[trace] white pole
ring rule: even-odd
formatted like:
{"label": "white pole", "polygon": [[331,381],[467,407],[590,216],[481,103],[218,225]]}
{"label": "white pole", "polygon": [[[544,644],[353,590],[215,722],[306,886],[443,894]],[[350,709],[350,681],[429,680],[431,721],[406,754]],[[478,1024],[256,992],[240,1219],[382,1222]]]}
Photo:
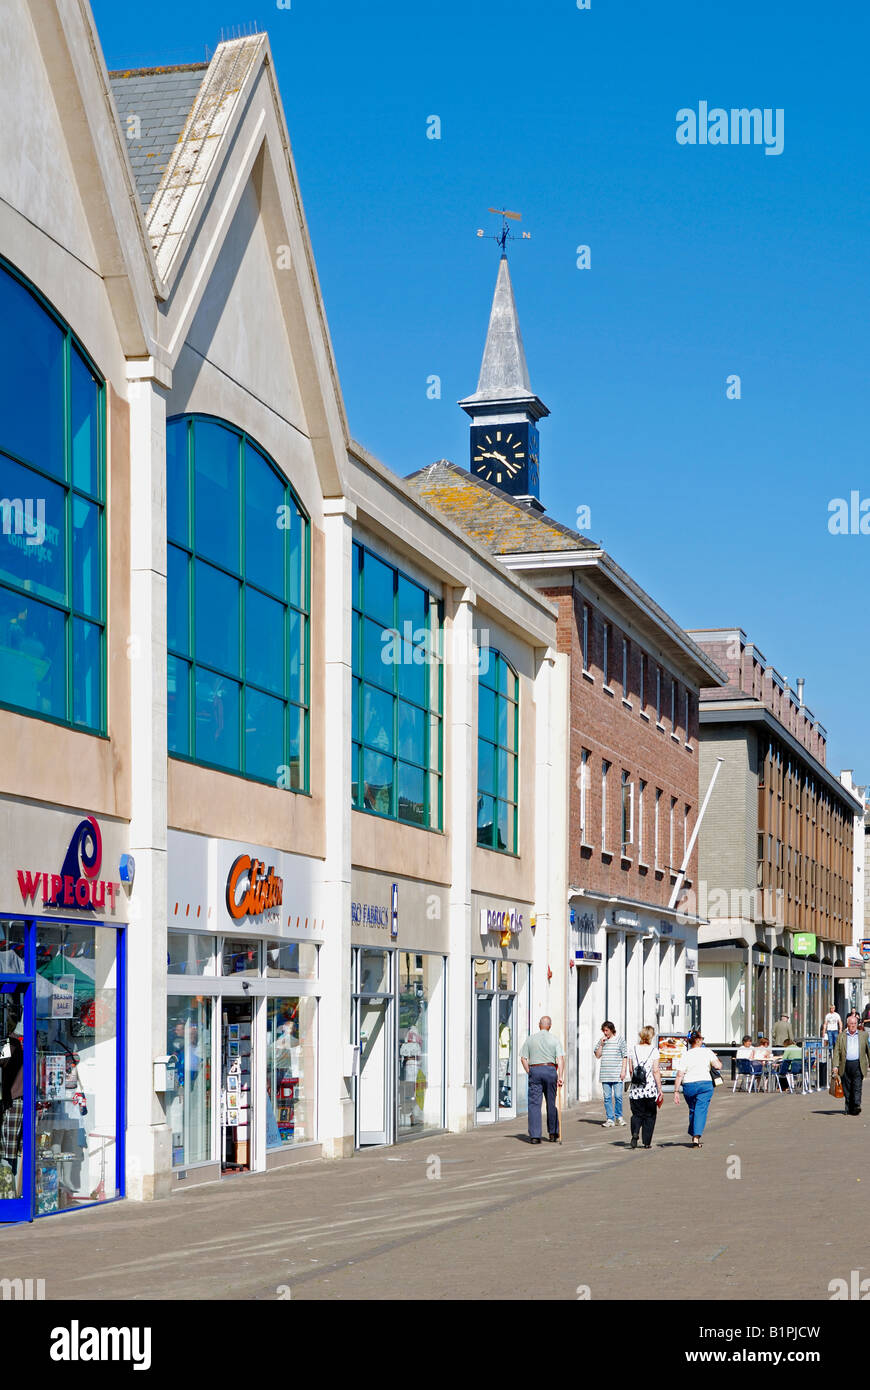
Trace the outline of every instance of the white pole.
{"label": "white pole", "polygon": [[674,886],[668,906],[668,910],[673,910],[680,893],[686,874],[687,867],[699,832],[702,821],[724,758],[720,756],[717,760],[704,800],[702,804]]}

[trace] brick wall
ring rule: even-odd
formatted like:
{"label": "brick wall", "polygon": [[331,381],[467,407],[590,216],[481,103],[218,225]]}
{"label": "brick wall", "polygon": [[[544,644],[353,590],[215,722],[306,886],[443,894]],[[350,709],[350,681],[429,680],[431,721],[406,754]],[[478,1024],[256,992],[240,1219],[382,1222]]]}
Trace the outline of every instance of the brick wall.
{"label": "brick wall", "polygon": [[[658,908],[668,905],[675,873],[682,861],[685,844],[694,826],[698,807],[698,704],[696,691],[687,686],[679,671],[663,667],[657,657],[633,638],[629,639],[627,689],[623,688],[623,629],[569,587],[543,587],[542,592],[558,607],[557,638],[559,650],[570,656],[570,746],[569,875],[571,884],[593,891],[634,899]],[[634,838],[622,854],[622,772],[634,787]],[[585,836],[581,836],[581,771],[583,750],[588,753],[585,802]],[[605,848],[602,852],[602,762],[611,764],[607,776]],[[588,671],[584,673],[582,655],[584,602],[588,611]],[[659,790],[659,868],[657,872],[654,848],[655,797]],[[639,789],[641,780],[646,783],[643,798],[642,866],[639,853]],[[661,670],[661,728],[656,718],[656,671]],[[673,866],[670,851],[670,808],[674,800]],[[608,688],[604,686],[605,624],[607,628]],[[688,869],[690,880],[697,876],[697,845]],[[671,717],[671,680],[677,680],[674,722]],[[645,658],[643,710],[640,702],[641,658]],[[685,711],[688,690],[688,731]]]}

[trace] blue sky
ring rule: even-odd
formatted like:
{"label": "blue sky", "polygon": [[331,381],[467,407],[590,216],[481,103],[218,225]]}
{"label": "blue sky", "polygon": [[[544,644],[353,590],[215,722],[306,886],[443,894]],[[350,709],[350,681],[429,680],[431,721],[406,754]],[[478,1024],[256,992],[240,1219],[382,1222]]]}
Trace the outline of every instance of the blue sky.
{"label": "blue sky", "polygon": [[[828,764],[870,782],[870,741],[864,692],[870,681],[864,610],[870,535],[830,535],[827,503],[855,489],[868,498],[868,313],[865,60],[870,21],[863,7],[748,0],[712,5],[595,0],[582,12],[573,0],[446,0],[442,3],[293,0],[289,10],[245,0],[150,0],[146,7],[91,0],[109,68],[198,61],[233,27],[256,21],[269,32],[352,432],[401,475],[441,457],[468,464],[468,420],[454,402],[475,389],[498,259],[496,244],[475,238],[491,204],[520,210],[533,239],[515,245],[510,262],[532,383],[553,414],[541,424],[541,495],[551,514],[572,525],[580,504],[591,507],[591,534],[684,626],[741,626],[785,677],[806,677],[806,701],[828,730]],[[761,146],[677,145],[676,112],[699,104],[784,109],[784,150],[770,157]],[[726,377],[741,375],[741,400],[726,400]],[[576,247],[591,246],[591,270],[577,270]],[[441,400],[426,399],[427,377],[441,377]],[[425,137],[430,115],[441,117],[441,140]]]}

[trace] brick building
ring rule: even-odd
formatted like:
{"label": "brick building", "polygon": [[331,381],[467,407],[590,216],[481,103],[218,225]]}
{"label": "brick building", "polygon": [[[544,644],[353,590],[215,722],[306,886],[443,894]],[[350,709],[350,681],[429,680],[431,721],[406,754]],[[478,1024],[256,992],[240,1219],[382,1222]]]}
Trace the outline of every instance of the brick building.
{"label": "brick building", "polygon": [[[568,813],[568,918],[571,929],[566,1042],[570,1097],[589,1098],[595,1089],[592,1051],[605,1017],[631,1038],[645,1022],[666,1033],[691,1023],[697,971],[697,920],[669,905],[697,816],[699,797],[698,740],[698,690],[725,681],[714,661],[595,542],[547,516],[538,498],[536,421],[548,412],[530,386],[506,261],[502,257],[477,393],[460,403],[472,418],[470,472],[442,460],[408,479],[417,494],[544,594],[557,609],[557,649],[570,658],[569,761],[564,773]],[[523,430],[516,468],[510,451],[516,430]],[[695,852],[688,864],[688,880],[695,882]]]}
{"label": "brick building", "polygon": [[690,909],[709,921],[700,930],[700,980],[704,1026],[709,1037],[730,1042],[746,1032],[769,1034],[774,1018],[789,1012],[795,1036],[817,1036],[830,999],[845,1003],[844,982],[852,976],[846,957],[853,938],[854,818],[862,813],[860,800],[826,767],[826,730],[803,702],[803,679],[792,688],[739,628],[694,630],[690,635],[728,675],[728,685],[700,692],[701,780],[711,775],[717,756],[725,760],[700,836],[700,881]]}

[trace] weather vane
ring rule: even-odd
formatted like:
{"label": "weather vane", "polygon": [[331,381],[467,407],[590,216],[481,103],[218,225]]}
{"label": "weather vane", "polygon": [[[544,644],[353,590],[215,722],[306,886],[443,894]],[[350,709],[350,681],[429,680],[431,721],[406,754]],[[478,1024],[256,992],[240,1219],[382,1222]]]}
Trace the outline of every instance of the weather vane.
{"label": "weather vane", "polygon": [[[509,220],[516,221],[521,221],[521,214],[503,209],[488,208],[489,213],[502,217],[502,226],[499,234],[492,234],[488,236],[482,228],[477,230],[478,237],[496,240],[501,249],[502,255],[506,255],[506,244],[508,240],[516,238],[510,233]],[[531,233],[523,231],[521,235],[521,239],[531,239]]]}

